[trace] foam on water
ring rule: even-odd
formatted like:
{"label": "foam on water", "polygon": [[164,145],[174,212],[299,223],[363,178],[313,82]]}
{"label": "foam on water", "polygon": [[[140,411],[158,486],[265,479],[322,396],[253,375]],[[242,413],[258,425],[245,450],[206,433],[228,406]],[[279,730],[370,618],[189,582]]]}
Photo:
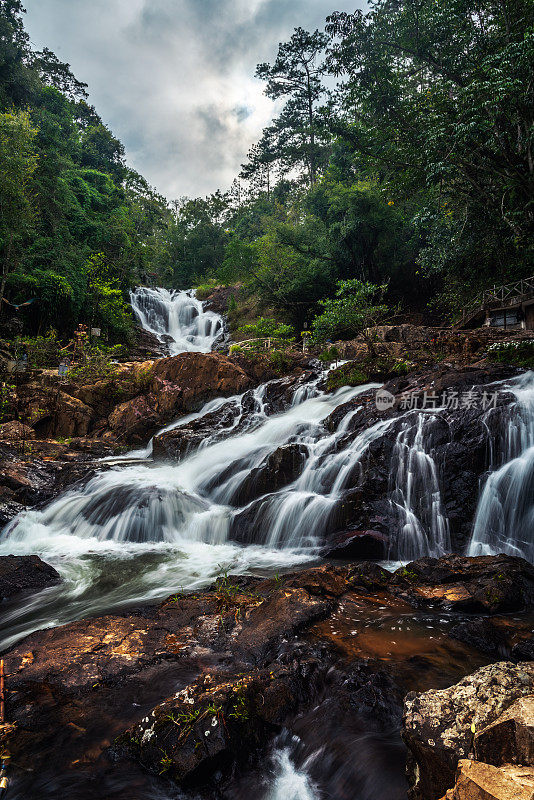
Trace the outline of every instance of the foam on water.
{"label": "foam on water", "polygon": [[493,470],[488,477],[481,494],[474,523],[472,536],[468,551],[471,556],[501,553],[522,557],[534,563],[534,372],[530,371],[513,380],[506,387],[516,396],[516,402],[507,409],[507,422],[504,432],[504,444],[492,452]]}
{"label": "foam on water", "polygon": [[156,336],[161,342],[167,345],[172,356],[186,351],[208,352],[212,350],[214,343],[225,333],[221,316],[213,312],[204,310],[202,302],[198,300],[192,290],[177,291],[160,288],[139,287],[130,293],[132,308],[142,327]]}

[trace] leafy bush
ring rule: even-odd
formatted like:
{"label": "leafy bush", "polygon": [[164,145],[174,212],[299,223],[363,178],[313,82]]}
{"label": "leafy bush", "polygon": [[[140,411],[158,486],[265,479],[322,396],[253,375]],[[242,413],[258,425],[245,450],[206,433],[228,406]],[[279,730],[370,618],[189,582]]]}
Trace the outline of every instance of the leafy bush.
{"label": "leafy bush", "polygon": [[[320,301],[323,311],[312,321],[312,338],[315,343],[321,343],[329,340],[342,339],[349,339],[360,333],[365,333],[365,329],[377,323],[384,316],[388,309],[385,305],[375,302],[376,298],[381,299],[386,287],[354,279],[337,281],[335,297]],[[368,340],[370,352],[372,347]]]}
{"label": "leafy bush", "polygon": [[340,355],[339,349],[334,345],[322,351],[318,357],[321,362],[325,364],[328,364],[339,359]]}
{"label": "leafy bush", "polygon": [[513,342],[500,342],[492,344],[488,349],[488,358],[493,361],[506,364],[511,364],[530,369],[534,369],[534,340],[524,340]]}
{"label": "leafy bush", "polygon": [[67,372],[67,378],[75,383],[84,384],[91,384],[117,376],[118,371],[117,366],[113,359],[121,352],[122,346],[119,345],[109,348],[103,346],[91,348],[86,354],[86,360],[78,364],[73,365]]}
{"label": "leafy bush", "polygon": [[51,329],[45,336],[29,337],[22,339],[21,343],[27,353],[28,361],[28,366],[36,368],[52,368],[57,367],[61,359],[61,344],[55,330]]}
{"label": "leafy bush", "polygon": [[196,296],[198,300],[202,301],[206,299],[212,294],[214,289],[219,285],[216,280],[212,279],[203,284],[196,287],[195,292]]}
{"label": "leafy bush", "polygon": [[326,389],[330,392],[345,386],[357,386],[368,382],[368,376],[361,366],[353,362],[343,365],[333,370],[328,373]]}
{"label": "leafy bush", "polygon": [[268,318],[260,317],[253,323],[247,324],[239,328],[240,332],[247,334],[254,338],[270,338],[284,340],[289,344],[294,341],[295,329],[290,325],[276,321],[274,318]]}

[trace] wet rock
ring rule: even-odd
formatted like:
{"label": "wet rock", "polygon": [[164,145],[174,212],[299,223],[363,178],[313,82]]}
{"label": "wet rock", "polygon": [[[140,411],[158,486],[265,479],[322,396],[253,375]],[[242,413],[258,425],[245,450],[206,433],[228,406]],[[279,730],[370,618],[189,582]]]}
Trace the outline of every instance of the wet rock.
{"label": "wet rock", "polygon": [[465,620],[456,625],[450,630],[449,635],[454,638],[467,644],[484,653],[494,656],[506,656],[508,648],[506,638],[502,631],[493,624],[490,619],[480,618],[472,620]]}
{"label": "wet rock", "polygon": [[473,613],[488,613],[507,612],[530,608],[534,605],[534,567],[522,559],[504,555],[471,558],[453,555],[438,559],[430,558],[419,559],[396,571],[394,581],[401,587],[407,583],[411,588],[404,589],[403,596],[410,597],[410,602],[423,605],[432,604]]}
{"label": "wet rock", "polygon": [[168,350],[165,345],[161,343],[157,336],[149,331],[136,326],[135,330],[134,343],[129,348],[129,357],[131,360],[142,361],[163,357],[168,355]]}
{"label": "wet rock", "polygon": [[[390,778],[396,788],[401,785],[403,752],[398,733],[402,697],[418,678],[410,654],[419,652],[420,638],[391,653],[391,630],[373,630],[378,606],[387,617],[410,614],[410,606],[396,595],[414,586],[369,561],[343,566],[326,565],[269,578],[222,576],[207,590],[171,596],[157,607],[142,607],[31,634],[6,655],[6,669],[10,676],[6,715],[17,726],[10,743],[14,762],[39,772],[52,763],[55,771],[90,767],[105,752],[115,759],[134,758],[152,772],[169,776],[186,788],[208,787],[213,798],[223,785],[231,787],[235,770],[252,759],[263,760],[272,737],[285,728],[300,735],[309,755],[316,751],[325,732],[331,740],[324,752],[324,767],[334,796],[349,800],[357,790],[367,791],[354,756],[356,742],[371,777],[387,776],[375,783],[383,797]],[[465,734],[469,740],[473,712],[478,729],[496,720],[518,697],[531,693],[532,665],[493,665],[486,681],[473,676],[456,697],[452,688],[448,711],[445,702],[428,704],[430,718],[449,727],[455,761],[449,767],[452,787],[458,754],[455,748]],[[425,667],[424,680],[442,682],[459,674],[461,651],[445,634],[437,644],[434,629],[430,648],[436,664]],[[388,757],[382,765],[382,743],[384,736],[392,739]],[[450,657],[451,667],[444,678],[440,658]],[[430,758],[433,765],[445,757],[441,751]],[[419,716],[422,724],[424,700],[420,700]],[[317,730],[315,739],[307,725]]]}
{"label": "wet rock", "polygon": [[361,531],[353,530],[343,532],[334,534],[330,537],[323,553],[325,558],[341,559],[345,559],[349,560],[367,558],[380,560],[387,556],[388,543],[388,537],[379,531],[371,530],[365,530]]}
{"label": "wet rock", "polygon": [[[420,409],[425,394],[441,399],[443,392],[456,392],[458,397],[475,387],[481,398],[485,387],[494,382],[518,373],[512,369],[496,367],[455,369],[449,366],[439,366],[431,370],[416,372],[392,380],[383,387],[395,395],[395,406],[385,412],[378,412],[373,391],[338,407],[325,421],[326,428],[333,432],[348,412],[363,406],[348,424],[344,442],[349,443],[359,434],[377,424],[390,421],[381,434],[373,440],[347,480],[344,501],[344,513],[338,523],[338,528],[375,529],[389,538],[394,553],[399,531],[406,521],[403,512],[393,503],[388,504],[387,499],[395,486],[396,456],[395,449],[400,432],[407,423],[413,427],[407,434],[407,444],[413,443],[420,414],[414,410],[408,419],[401,405],[404,391],[417,397]],[[424,412],[423,449],[434,461],[445,516],[448,520],[453,551],[463,552],[469,540],[479,495],[479,486],[488,468],[488,453],[491,439],[497,440],[504,425],[503,418],[514,399],[510,393],[500,392],[496,406],[489,418],[480,401],[470,408],[461,407],[438,411],[435,415]]]}
{"label": "wet rock", "polygon": [[[475,734],[474,745],[474,751],[476,759],[495,766],[503,766],[509,764],[528,766],[534,767],[534,694],[517,700],[493,723]],[[532,688],[534,690],[534,682]]]}
{"label": "wet rock", "polygon": [[509,662],[500,662],[480,669],[448,689],[429,691],[421,694],[409,693],[405,699],[404,711],[403,738],[410,752],[407,769],[410,800],[437,800],[453,785],[458,761],[471,753],[473,746],[472,724],[477,731],[495,722],[517,699],[531,694],[534,683],[534,664],[527,662],[516,664]]}
{"label": "wet rock", "polygon": [[25,506],[17,502],[3,499],[5,500],[0,500],[0,527],[2,527],[12,520],[17,515],[25,510]]}
{"label": "wet rock", "polygon": [[307,455],[307,450],[304,446],[297,444],[289,444],[279,448],[269,455],[260,466],[252,470],[229,501],[233,505],[244,505],[270,492],[275,492],[293,482],[299,477]]}
{"label": "wet rock", "polygon": [[224,676],[204,675],[184,690],[154,709],[152,713],[123,737],[123,742],[130,746],[143,765],[158,774],[165,774],[180,784],[198,786],[209,782],[215,772],[227,772],[236,764],[250,758],[284,723],[290,714],[294,714],[306,693],[310,678],[311,664],[300,664],[287,667],[276,664],[267,669],[244,673],[239,677],[224,680]]}
{"label": "wet rock", "polygon": [[488,764],[470,760],[460,760],[455,788],[447,792],[443,800],[531,800],[534,796],[534,769],[526,767],[507,767],[497,768]]}
{"label": "wet rock", "polygon": [[534,636],[519,642],[513,647],[512,652],[512,657],[518,660],[523,660],[527,661],[530,660],[534,661]]}
{"label": "wet rock", "polygon": [[44,562],[37,556],[18,556],[10,555],[0,557],[0,602],[11,601],[25,595],[34,594],[44,589],[59,583],[61,579],[59,573],[52,567]]}
{"label": "wet rock", "polygon": [[175,460],[180,460],[196,450],[208,437],[215,441],[219,435],[224,437],[224,431],[233,426],[241,411],[241,406],[235,402],[230,402],[213,412],[206,414],[201,418],[167,432],[154,437],[153,448],[153,458],[169,458]]}

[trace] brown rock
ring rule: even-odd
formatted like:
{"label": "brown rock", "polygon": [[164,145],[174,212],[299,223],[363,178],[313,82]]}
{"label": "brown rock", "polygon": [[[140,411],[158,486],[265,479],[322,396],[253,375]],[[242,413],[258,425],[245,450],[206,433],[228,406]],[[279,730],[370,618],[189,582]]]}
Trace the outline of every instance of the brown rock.
{"label": "brown rock", "polygon": [[476,734],[474,744],[475,754],[477,759],[496,766],[501,766],[505,764],[515,764],[526,765],[534,767],[534,695],[518,699],[503,715],[501,715],[495,722]]}
{"label": "brown rock", "polygon": [[32,440],[36,438],[34,430],[29,426],[15,420],[13,421],[7,422],[0,425],[0,440],[5,441],[15,441],[26,440],[24,441]]}
{"label": "brown rock", "polygon": [[35,593],[60,582],[60,576],[54,568],[44,562],[37,556],[18,556],[10,555],[0,557],[0,602]]}
{"label": "brown rock", "polygon": [[466,760],[461,760],[459,764],[457,780],[455,787],[447,792],[443,800],[534,800],[534,769],[526,767],[510,767],[498,768],[481,762]]}
{"label": "brown rock", "polygon": [[468,756],[472,748],[473,735],[471,731],[472,724],[478,730],[494,723],[518,698],[532,694],[534,683],[534,663],[526,662],[515,664],[508,662],[501,662],[481,668],[452,687],[441,690],[431,690],[421,694],[409,693],[405,699],[403,738],[410,752],[408,767],[409,795],[412,800],[436,800],[453,786],[458,761]]}
{"label": "brown rock", "polygon": [[154,367],[147,394],[141,395],[118,406],[109,417],[109,428],[123,441],[136,441],[145,440],[149,435],[184,413],[197,410],[206,402],[215,397],[239,394],[247,390],[251,385],[251,381],[242,368],[220,353],[197,353],[189,352],[158,361]]}

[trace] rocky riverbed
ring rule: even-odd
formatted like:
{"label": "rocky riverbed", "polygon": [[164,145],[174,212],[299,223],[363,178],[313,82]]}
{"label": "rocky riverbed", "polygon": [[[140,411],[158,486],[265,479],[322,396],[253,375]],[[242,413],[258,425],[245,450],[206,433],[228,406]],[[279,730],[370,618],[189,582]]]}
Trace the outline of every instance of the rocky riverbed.
{"label": "rocky riverbed", "polygon": [[[21,403],[33,409],[30,426],[11,421],[0,426],[2,518],[10,523],[3,533],[0,580],[5,626],[8,738],[12,756],[10,793],[16,798],[54,798],[66,792],[77,798],[279,798],[273,787],[299,784],[300,798],[348,800],[439,800],[448,791],[451,799],[527,797],[531,752],[523,742],[529,741],[534,581],[532,565],[509,554],[528,546],[527,516],[515,519],[508,554],[469,558],[442,554],[467,551],[486,478],[514,458],[528,495],[528,473],[521,467],[531,431],[529,378],[516,369],[486,365],[423,364],[404,376],[382,375],[388,407],[376,405],[378,383],[328,392],[325,371],[313,358],[296,353],[281,376],[271,363],[218,353],[190,353],[122,366],[113,380],[80,388],[42,377],[21,385]],[[470,402],[448,403],[444,397],[471,398]]]}
{"label": "rocky riverbed", "polygon": [[[519,699],[533,694],[534,666],[521,660],[534,622],[534,569],[524,561],[503,556],[472,559],[452,556],[440,559],[422,559],[390,573],[372,562],[357,562],[344,567],[324,566],[266,579],[222,577],[206,591],[171,596],[161,604],[82,621],[31,635],[5,656],[8,677],[7,716],[16,729],[10,740],[16,797],[53,797],[44,787],[59,787],[66,775],[75,797],[123,797],[112,792],[113,775],[129,768],[165,792],[169,781],[181,787],[188,797],[231,797],[267,764],[273,745],[281,736],[298,743],[294,757],[308,768],[310,779],[333,798],[405,797],[402,736],[408,748],[408,779],[412,798],[438,798],[453,785],[456,765],[471,753],[471,722],[478,731],[495,721]],[[496,659],[489,654],[497,636],[500,662],[466,679],[465,674]],[[493,764],[491,746],[478,737],[477,757]],[[475,640],[464,632],[483,624],[490,626],[484,637]],[[444,690],[460,678],[463,689]],[[524,766],[533,753],[515,758]],[[95,775],[102,787],[95,795]]]}

